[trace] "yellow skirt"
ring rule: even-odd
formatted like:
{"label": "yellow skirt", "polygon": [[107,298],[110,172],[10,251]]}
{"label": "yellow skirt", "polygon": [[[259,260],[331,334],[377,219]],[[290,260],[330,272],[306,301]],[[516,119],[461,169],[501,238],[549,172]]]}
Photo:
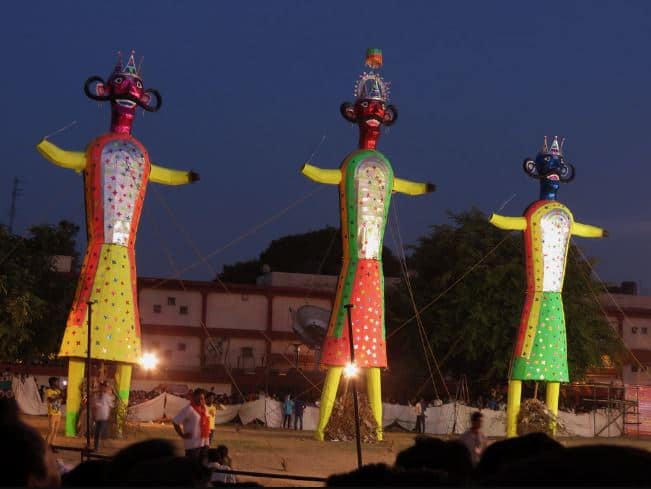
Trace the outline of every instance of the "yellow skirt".
{"label": "yellow skirt", "polygon": [[91,335],[91,358],[96,359],[128,363],[138,363],[141,355],[141,343],[136,281],[135,257],[133,252],[128,247],[112,244],[90,244],[83,263],[75,298],[68,318],[59,356],[64,357],[87,357],[88,309],[88,302],[92,302]]}

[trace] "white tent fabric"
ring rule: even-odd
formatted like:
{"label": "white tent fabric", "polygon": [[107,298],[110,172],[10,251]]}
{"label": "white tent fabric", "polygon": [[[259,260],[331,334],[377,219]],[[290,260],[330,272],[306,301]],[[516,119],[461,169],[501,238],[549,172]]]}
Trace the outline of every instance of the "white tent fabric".
{"label": "white tent fabric", "polygon": [[[217,412],[216,425],[230,422],[238,416],[243,424],[248,424],[257,420],[272,428],[281,428],[283,419],[281,402],[270,398],[262,398],[242,404],[228,405]],[[569,432],[568,436],[591,437],[622,436],[622,423],[620,418],[608,427],[609,419],[607,410],[600,410],[593,413],[576,414],[560,411],[559,416]],[[463,433],[468,427],[470,414],[477,409],[462,404],[451,403],[436,407],[428,407],[426,411],[425,432],[438,435]],[[131,419],[144,422],[173,417],[190,402],[186,399],[169,393],[163,393],[150,400],[129,408],[129,415]],[[47,404],[41,401],[37,385],[32,376],[25,378],[13,377],[12,389],[20,410],[27,415],[47,415]],[[407,430],[414,430],[416,418],[414,406],[384,403],[383,408],[383,426],[386,427],[395,423]],[[505,436],[505,412],[482,409],[484,417],[484,431],[487,436]],[[311,406],[305,409],[303,417],[303,429],[310,431],[316,429],[319,417],[319,408]]]}
{"label": "white tent fabric", "polygon": [[19,408],[24,413],[30,415],[47,415],[47,403],[42,401],[39,393],[39,389],[34,377],[30,376],[22,378],[18,376],[14,376],[12,380],[12,390]]}

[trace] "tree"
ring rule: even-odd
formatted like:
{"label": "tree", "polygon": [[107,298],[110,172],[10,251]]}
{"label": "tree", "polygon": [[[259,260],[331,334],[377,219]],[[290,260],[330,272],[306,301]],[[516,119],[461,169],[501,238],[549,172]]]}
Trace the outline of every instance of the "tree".
{"label": "tree", "polygon": [[0,226],[0,360],[11,362],[31,362],[52,359],[58,350],[63,333],[69,308],[72,301],[76,282],[72,274],[57,273],[52,267],[53,255],[65,255],[73,257],[73,274],[78,266],[78,255],[75,250],[75,239],[79,229],[76,225],[62,220],[57,226],[36,226],[31,228],[27,237],[21,237],[9,233],[6,227]]}
{"label": "tree", "polygon": [[[260,254],[259,258],[224,266],[223,271],[219,276],[222,281],[234,283],[254,283],[257,276],[262,272],[262,268],[266,265],[273,271],[314,274],[338,275],[341,269],[343,253],[339,228],[329,226],[322,229],[305,233],[285,236],[271,242],[269,246]],[[396,276],[400,274],[400,266],[398,261],[391,251],[385,246],[383,250],[384,273],[388,276]]]}
{"label": "tree", "polygon": [[[421,314],[427,337],[443,371],[456,379],[464,373],[477,389],[506,381],[524,299],[526,283],[522,232],[507,234],[489,224],[485,215],[475,208],[457,214],[449,213],[453,224],[435,225],[429,234],[420,238],[417,244],[410,247],[409,268],[416,272],[411,282],[416,304],[419,309],[440,295],[439,299]],[[587,368],[601,365],[602,354],[616,357],[620,351],[616,334],[607,322],[596,300],[596,292],[602,288],[591,275],[590,264],[583,260],[573,244],[570,249],[563,296],[565,305],[568,342],[568,357],[571,379],[581,379]],[[405,324],[415,313],[404,284],[387,297],[388,345],[391,367],[427,373],[424,349],[415,320]],[[465,278],[454,284],[466,272]]]}

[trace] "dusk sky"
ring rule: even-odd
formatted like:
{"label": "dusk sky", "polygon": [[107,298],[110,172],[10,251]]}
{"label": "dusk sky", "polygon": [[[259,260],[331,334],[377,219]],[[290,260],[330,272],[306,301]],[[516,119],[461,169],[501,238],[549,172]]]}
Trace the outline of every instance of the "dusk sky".
{"label": "dusk sky", "polygon": [[[90,75],[109,76],[119,49],[126,55],[132,47],[143,57],[144,87],[159,89],[164,100],[160,113],[139,115],[132,134],[146,146],[153,161],[161,166],[199,171],[202,181],[190,186],[172,187],[150,184],[137,244],[139,275],[167,277],[182,269],[182,279],[210,279],[226,264],[255,257],[275,238],[338,224],[337,188],[313,183],[299,173],[300,166],[315,152],[313,164],[333,169],[356,147],[358,131],[339,115],[339,103],[352,99],[353,84],[362,70],[366,47],[380,47],[384,53],[383,77],[392,82],[392,102],[399,108],[399,120],[381,139],[378,147],[390,160],[398,177],[436,183],[438,192],[424,197],[394,197],[404,240],[411,244],[433,224],[447,222],[446,211],[461,211],[476,206],[489,215],[506,203],[501,214],[518,215],[538,196],[538,184],[522,172],[522,158],[535,155],[545,135],[566,136],[565,157],[576,166],[576,180],[560,189],[559,196],[579,221],[607,228],[611,237],[601,240],[574,239],[588,255],[597,258],[599,274],[607,281],[638,280],[644,292],[651,293],[651,207],[648,202],[651,177],[651,3],[644,1],[540,2],[332,1],[185,1],[130,2],[30,1],[3,4],[1,93],[3,157],[0,222],[7,222],[13,177],[24,181],[14,230],[23,234],[31,225],[67,219],[84,226],[82,177],[46,162],[34,148],[41,138],[74,121],[78,123],[50,139],[64,149],[83,150],[91,140],[109,129],[110,107],[87,99],[81,86]],[[319,191],[268,224],[255,228],[313,191]],[[215,253],[209,263],[200,263],[197,254]],[[247,233],[245,239],[218,253],[230,241]],[[79,250],[86,249],[82,231]]]}

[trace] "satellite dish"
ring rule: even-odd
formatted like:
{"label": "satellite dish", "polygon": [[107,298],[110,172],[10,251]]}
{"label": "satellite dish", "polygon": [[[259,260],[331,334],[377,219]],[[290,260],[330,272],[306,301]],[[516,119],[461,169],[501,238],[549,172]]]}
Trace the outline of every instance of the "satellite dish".
{"label": "satellite dish", "polygon": [[305,305],[300,307],[296,310],[290,309],[293,321],[292,329],[296,333],[304,344],[313,349],[320,350],[326,335],[331,312],[327,309],[321,307],[310,305]]}

